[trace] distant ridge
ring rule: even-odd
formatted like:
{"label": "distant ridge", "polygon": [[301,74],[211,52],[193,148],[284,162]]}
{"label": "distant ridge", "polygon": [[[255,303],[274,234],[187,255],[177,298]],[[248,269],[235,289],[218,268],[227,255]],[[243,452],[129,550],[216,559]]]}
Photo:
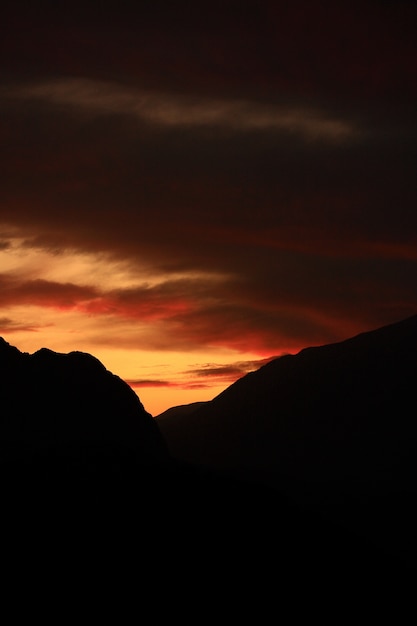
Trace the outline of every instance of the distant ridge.
{"label": "distant ridge", "polygon": [[172,418],[177,417],[181,415],[188,415],[194,412],[198,409],[204,406],[207,402],[195,402],[187,404],[171,407],[155,417],[155,419],[161,419]]}

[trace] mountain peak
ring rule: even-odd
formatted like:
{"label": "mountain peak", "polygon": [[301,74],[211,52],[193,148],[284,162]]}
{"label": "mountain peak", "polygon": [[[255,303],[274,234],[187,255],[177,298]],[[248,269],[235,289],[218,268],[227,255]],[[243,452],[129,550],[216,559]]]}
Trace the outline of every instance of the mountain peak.
{"label": "mountain peak", "polygon": [[22,354],[16,347],[12,346],[2,337],[0,337],[0,358],[3,357],[14,355],[15,356]]}
{"label": "mountain peak", "polygon": [[12,442],[15,451],[19,446],[43,449],[52,446],[83,443],[88,445],[93,444],[122,446],[135,451],[147,460],[166,459],[167,455],[165,444],[154,419],[145,410],[138,397],[130,387],[117,376],[108,371],[98,359],[87,353],[74,351],[67,354],[55,352],[47,348],[42,348],[33,354],[23,353],[1,338],[0,345],[1,371],[0,385],[1,399],[0,445],[7,450]]}

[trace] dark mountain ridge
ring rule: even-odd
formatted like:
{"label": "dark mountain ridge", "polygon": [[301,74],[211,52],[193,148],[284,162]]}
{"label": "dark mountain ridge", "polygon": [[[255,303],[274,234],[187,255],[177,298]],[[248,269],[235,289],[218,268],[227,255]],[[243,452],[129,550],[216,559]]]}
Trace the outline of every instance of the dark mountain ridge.
{"label": "dark mountain ridge", "polygon": [[338,343],[307,348],[296,354],[278,358],[238,380],[213,400],[190,414],[157,421],[173,456],[184,461],[227,472],[253,482],[272,486],[289,495],[306,508],[355,528],[367,537],[414,562],[417,555],[414,527],[417,522],[417,393],[417,315],[400,322],[362,334]]}
{"label": "dark mountain ridge", "polygon": [[89,354],[76,351],[62,354],[43,348],[33,354],[23,353],[0,337],[1,414],[0,425],[0,444],[5,455],[9,451],[25,450],[24,454],[53,446],[74,444],[117,445],[135,452],[145,461],[153,462],[166,460],[168,455],[165,443],[154,420],[146,411],[133,390],[117,376],[106,370],[99,360]]}
{"label": "dark mountain ridge", "polygon": [[362,334],[339,343],[307,348],[297,354],[280,357],[241,378],[210,402],[192,412],[158,422],[174,457],[219,468],[238,468],[269,473],[278,471],[290,476],[321,480],[331,476],[338,479],[351,478],[375,480],[405,469],[416,462],[417,442],[417,398],[415,392],[417,368],[417,315],[396,324]]}
{"label": "dark mountain ridge", "polygon": [[[197,444],[195,462],[179,458],[172,452],[173,441],[160,426],[176,418],[175,412],[160,422],[149,415],[131,388],[90,355],[78,352],[63,355],[44,348],[30,356],[0,339],[0,480],[3,563],[13,570],[17,565],[47,563],[50,570],[69,577],[74,567],[77,579],[84,575],[83,564],[87,563],[86,575],[89,586],[92,570],[96,579],[118,577],[132,571],[136,587],[155,593],[154,580],[168,581],[162,597],[182,598],[186,588],[187,600],[199,598],[202,606],[211,606],[216,614],[226,606],[246,615],[250,604],[258,616],[273,609],[277,588],[297,594],[325,588],[356,603],[350,588],[335,589],[335,582],[355,580],[355,586],[369,595],[368,582],[370,577],[384,585],[395,570],[395,578],[408,582],[413,569],[401,558],[372,544],[367,538],[299,504],[285,492],[265,483],[253,483],[242,476],[231,476],[215,465],[205,466]],[[209,406],[204,405],[189,416],[193,418]],[[234,421],[235,439],[239,440],[239,427]],[[195,431],[190,426],[191,444]]]}
{"label": "dark mountain ridge", "polygon": [[174,406],[169,408],[155,417],[155,419],[161,420],[164,419],[170,419],[186,414],[190,414],[192,413],[206,404],[206,401],[201,401],[199,402],[195,402],[183,405]]}

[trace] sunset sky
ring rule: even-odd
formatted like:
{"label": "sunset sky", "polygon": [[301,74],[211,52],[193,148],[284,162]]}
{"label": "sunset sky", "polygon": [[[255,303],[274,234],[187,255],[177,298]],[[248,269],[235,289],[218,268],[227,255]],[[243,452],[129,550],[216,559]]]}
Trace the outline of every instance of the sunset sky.
{"label": "sunset sky", "polygon": [[3,2],[0,19],[0,336],[26,353],[45,347],[61,352],[80,350],[94,354],[105,366],[130,384],[152,416],[176,405],[213,398],[239,377],[275,356],[342,339],[417,314],[417,9],[414,1],[332,2],[152,1],[131,3],[67,2]]}

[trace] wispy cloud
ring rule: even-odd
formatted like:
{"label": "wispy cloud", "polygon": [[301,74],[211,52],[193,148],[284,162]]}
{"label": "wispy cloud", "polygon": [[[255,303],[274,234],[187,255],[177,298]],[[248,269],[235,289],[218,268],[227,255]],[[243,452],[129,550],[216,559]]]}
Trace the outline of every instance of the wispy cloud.
{"label": "wispy cloud", "polygon": [[195,368],[191,367],[181,372],[177,372],[177,376],[173,377],[172,373],[168,375],[167,379],[142,378],[138,379],[124,379],[133,389],[154,388],[159,388],[199,389],[208,389],[220,385],[227,386],[248,373],[258,369],[275,358],[277,358],[272,356],[264,359],[258,359],[247,361],[238,361],[230,363],[211,363],[201,364]]}
{"label": "wispy cloud", "polygon": [[125,379],[126,383],[133,388],[159,387],[167,387],[178,386],[173,383],[169,381],[162,380],[148,379]]}
{"label": "wispy cloud", "polygon": [[328,114],[317,109],[296,105],[265,104],[260,102],[238,99],[220,99],[179,96],[168,93],[159,93],[130,88],[113,83],[82,79],[61,79],[53,81],[35,83],[7,89],[5,96],[22,99],[39,100],[61,106],[72,107],[99,115],[129,115],[151,124],[176,127],[205,126],[225,127],[237,131],[263,130],[288,132],[300,135],[306,138],[336,141],[346,139],[358,132],[352,122]]}
{"label": "wispy cloud", "polygon": [[200,366],[195,369],[191,369],[187,371],[187,374],[193,375],[198,377],[211,378],[215,379],[220,378],[226,380],[233,380],[251,371],[254,371],[277,357],[271,356],[272,357],[247,361],[238,361],[228,364],[224,364],[208,363]]}
{"label": "wispy cloud", "polygon": [[97,297],[97,291],[94,287],[84,286],[68,283],[53,282],[41,279],[27,280],[19,280],[18,278],[8,275],[0,274],[0,306],[29,304],[60,309],[68,309],[76,307],[80,303]]}
{"label": "wispy cloud", "polygon": [[25,324],[10,318],[6,317],[2,317],[0,320],[0,337],[2,333],[7,333],[20,332],[22,331],[27,332],[36,332],[41,330],[42,326],[40,325]]}

